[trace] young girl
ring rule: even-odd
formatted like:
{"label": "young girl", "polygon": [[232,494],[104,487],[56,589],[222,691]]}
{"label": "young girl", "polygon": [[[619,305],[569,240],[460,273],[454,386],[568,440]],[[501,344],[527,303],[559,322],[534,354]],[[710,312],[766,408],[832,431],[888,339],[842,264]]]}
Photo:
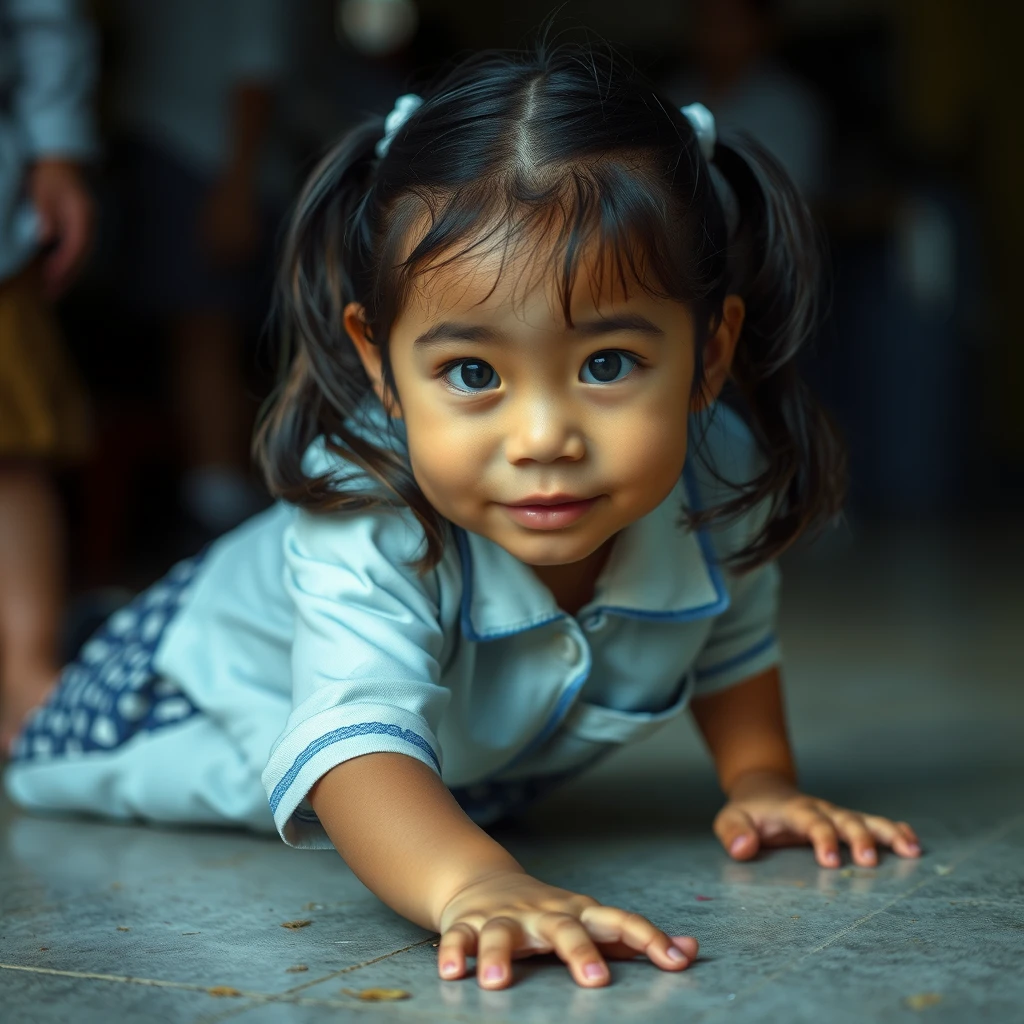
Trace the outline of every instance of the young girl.
{"label": "young girl", "polygon": [[706,108],[674,109],[612,53],[541,43],[534,55],[490,54],[467,60],[420,96],[403,96],[385,122],[373,117],[350,132],[310,177],[292,224],[279,299],[294,348],[282,384],[260,428],[256,445],[279,503],[173,571],[109,621],[66,670],[56,693],[25,727],[5,779],[11,797],[26,808],[65,808],[164,822],[241,824],[276,831],[295,848],[335,847],[358,877],[394,910],[437,932],[440,977],[460,978],[474,955],[480,985],[507,987],[513,957],[555,951],[583,987],[608,983],[606,958],[644,954],[665,971],[685,968],[698,952],[692,937],[668,935],[643,917],[534,879],[482,828],[692,707],[728,798],[714,829],[733,858],[748,860],[763,846],[810,842],[821,866],[838,867],[841,841],[859,865],[875,865],[877,843],[911,858],[920,852],[910,826],[836,807],[798,790],[780,700],[776,555],[839,508],[844,460],[834,433],[798,378],[793,362],[812,325],[819,278],[815,234],[805,207],[777,163],[749,140],[718,141]]}

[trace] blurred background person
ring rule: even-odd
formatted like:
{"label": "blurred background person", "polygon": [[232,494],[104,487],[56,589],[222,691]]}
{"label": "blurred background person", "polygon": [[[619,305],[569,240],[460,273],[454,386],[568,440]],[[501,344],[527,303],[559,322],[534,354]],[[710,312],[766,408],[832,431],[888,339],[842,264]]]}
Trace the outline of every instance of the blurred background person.
{"label": "blurred background person", "polygon": [[183,451],[180,500],[192,532],[191,545],[212,538],[262,507],[266,499],[250,473],[248,453],[255,400],[248,395],[243,368],[243,341],[262,324],[269,297],[275,232],[292,184],[289,159],[278,115],[278,95],[288,69],[290,30],[287,0],[180,0],[158,4],[147,0],[115,0],[109,6],[112,58],[109,97],[112,143],[111,179],[117,214],[118,290],[134,311],[169,334],[171,396]]}
{"label": "blurred background person", "polygon": [[76,0],[0,0],[0,753],[6,752],[12,736],[27,712],[44,699],[57,675],[59,630],[66,572],[63,512],[51,473],[56,467],[83,459],[89,447],[90,427],[85,394],[63,344],[49,303],[65,289],[79,268],[89,244],[93,206],[78,165],[96,152],[90,105],[95,74],[95,40]]}
{"label": "blurred background person", "polygon": [[688,35],[688,58],[683,66],[667,74],[664,88],[678,106],[699,100],[715,112],[723,128],[749,132],[778,158],[809,200],[821,192],[824,183],[829,109],[814,88],[776,57],[780,34],[777,0],[697,0],[692,5]]}

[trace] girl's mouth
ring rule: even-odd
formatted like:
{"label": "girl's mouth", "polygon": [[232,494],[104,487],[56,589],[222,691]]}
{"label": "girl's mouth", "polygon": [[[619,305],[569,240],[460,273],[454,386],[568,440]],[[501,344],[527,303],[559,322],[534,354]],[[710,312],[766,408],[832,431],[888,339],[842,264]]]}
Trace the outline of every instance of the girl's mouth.
{"label": "girl's mouth", "polygon": [[555,529],[568,525],[582,517],[597,502],[597,497],[585,500],[551,505],[504,505],[505,509],[511,518],[521,525],[537,529]]}

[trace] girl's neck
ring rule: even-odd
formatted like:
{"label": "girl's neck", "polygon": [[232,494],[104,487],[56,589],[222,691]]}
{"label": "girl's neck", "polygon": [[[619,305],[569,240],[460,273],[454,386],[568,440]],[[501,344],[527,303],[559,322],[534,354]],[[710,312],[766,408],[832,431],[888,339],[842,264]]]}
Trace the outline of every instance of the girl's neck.
{"label": "girl's neck", "polygon": [[537,576],[551,591],[559,607],[573,616],[592,599],[596,584],[610,555],[617,534],[614,534],[594,552],[581,561],[564,565],[536,566],[531,567]]}

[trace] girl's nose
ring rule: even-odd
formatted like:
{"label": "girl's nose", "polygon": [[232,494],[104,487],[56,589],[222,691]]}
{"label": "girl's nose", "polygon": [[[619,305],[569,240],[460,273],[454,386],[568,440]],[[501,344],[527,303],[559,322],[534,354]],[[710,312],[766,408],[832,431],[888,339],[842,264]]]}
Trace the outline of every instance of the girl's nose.
{"label": "girl's nose", "polygon": [[551,462],[565,458],[575,461],[583,457],[587,447],[582,425],[567,404],[558,402],[548,397],[541,397],[529,402],[522,402],[513,410],[506,428],[506,452],[509,462],[515,463],[523,461]]}

